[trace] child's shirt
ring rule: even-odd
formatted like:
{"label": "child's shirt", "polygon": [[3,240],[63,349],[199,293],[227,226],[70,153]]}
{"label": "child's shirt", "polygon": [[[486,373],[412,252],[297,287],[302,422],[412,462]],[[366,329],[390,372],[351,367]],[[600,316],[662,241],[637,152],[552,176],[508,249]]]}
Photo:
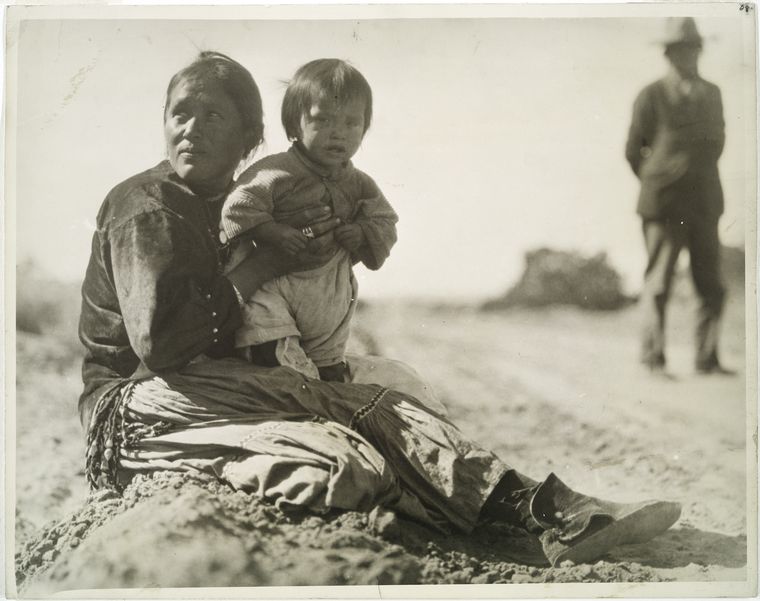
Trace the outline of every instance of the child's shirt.
{"label": "child's shirt", "polygon": [[334,217],[340,218],[342,222],[360,224],[365,237],[365,244],[353,259],[362,261],[369,269],[380,269],[397,239],[396,226],[398,216],[371,177],[354,167],[350,161],[338,169],[329,169],[310,160],[295,143],[287,152],[271,155],[255,163],[240,176],[235,187],[226,200],[222,213],[221,226],[226,238],[231,239],[257,226],[270,221],[288,224],[291,218],[306,209],[327,205],[332,208]]}

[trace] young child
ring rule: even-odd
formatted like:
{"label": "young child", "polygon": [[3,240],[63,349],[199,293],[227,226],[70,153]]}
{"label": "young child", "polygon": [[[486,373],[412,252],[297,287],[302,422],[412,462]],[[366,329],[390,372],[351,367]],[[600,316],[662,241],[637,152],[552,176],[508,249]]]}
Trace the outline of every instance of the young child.
{"label": "young child", "polygon": [[357,297],[357,283],[352,270],[353,263],[360,261],[370,269],[377,270],[382,266],[396,240],[397,215],[372,179],[354,167],[350,160],[357,151],[370,124],[372,113],[372,95],[370,86],[359,71],[345,62],[337,59],[320,59],[302,65],[288,85],[282,104],[282,123],[293,146],[286,152],[269,156],[254,164],[243,173],[223,206],[221,226],[224,234],[229,240],[249,231],[256,242],[271,244],[293,255],[304,249],[313,234],[309,228],[297,229],[287,224],[289,217],[311,207],[328,206],[341,223],[334,231],[336,250],[324,264],[312,270],[288,274],[266,283],[243,306],[244,324],[236,336],[236,346],[245,349],[247,358],[258,364],[290,366],[310,377],[341,381],[346,377],[344,354]]}

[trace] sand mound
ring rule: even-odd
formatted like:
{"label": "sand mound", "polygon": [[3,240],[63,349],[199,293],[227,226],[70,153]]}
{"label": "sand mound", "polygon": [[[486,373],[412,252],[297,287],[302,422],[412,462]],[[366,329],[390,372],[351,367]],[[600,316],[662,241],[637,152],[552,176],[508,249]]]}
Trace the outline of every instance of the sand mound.
{"label": "sand mound", "polygon": [[397,546],[389,545],[374,537],[368,529],[368,517],[348,514],[330,519],[311,516],[288,516],[242,492],[235,492],[220,483],[186,474],[159,473],[152,477],[138,476],[121,497],[108,493],[95,493],[80,511],[48,528],[26,544],[17,557],[17,576],[26,594],[32,595],[73,588],[281,585],[286,584],[400,583],[420,580],[421,565]]}
{"label": "sand mound", "polygon": [[[593,566],[564,566],[557,569],[527,565],[523,562],[543,563],[536,540],[520,532],[485,526],[469,537],[446,537],[380,509],[370,514],[338,513],[325,516],[287,515],[243,492],[236,492],[218,482],[191,474],[165,473],[137,477],[121,497],[109,492],[94,493],[80,510],[29,539],[17,555],[17,578],[23,595],[34,596],[81,588],[296,585],[472,583],[654,581],[661,579],[651,569],[635,563],[619,564],[600,562]],[[518,553],[522,564],[509,560]]]}

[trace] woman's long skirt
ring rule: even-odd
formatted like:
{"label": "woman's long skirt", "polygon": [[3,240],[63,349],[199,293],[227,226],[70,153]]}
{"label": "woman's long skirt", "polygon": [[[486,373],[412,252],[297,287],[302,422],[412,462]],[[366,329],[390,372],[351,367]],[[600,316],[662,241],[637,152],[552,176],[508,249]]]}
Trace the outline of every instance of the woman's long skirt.
{"label": "woman's long skirt", "polygon": [[283,508],[300,507],[323,513],[331,508],[367,511],[380,504],[441,529],[453,527],[466,532],[475,527],[483,502],[509,468],[493,454],[470,441],[444,416],[445,411],[415,371],[402,363],[377,357],[349,356],[350,385],[309,379],[288,368],[261,368],[237,359],[207,360],[192,363],[179,372],[130,383],[120,389],[120,438],[116,462],[121,480],[137,473],[163,469],[210,472],[234,487],[263,497]]}

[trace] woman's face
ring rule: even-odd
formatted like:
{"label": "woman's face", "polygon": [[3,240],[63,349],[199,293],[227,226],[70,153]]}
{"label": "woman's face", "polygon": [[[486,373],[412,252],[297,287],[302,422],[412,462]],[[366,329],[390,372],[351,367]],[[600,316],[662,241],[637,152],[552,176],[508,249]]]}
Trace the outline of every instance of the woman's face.
{"label": "woman's face", "polygon": [[242,120],[237,107],[218,83],[183,79],[174,87],[169,96],[164,119],[164,132],[169,160],[176,173],[186,182],[191,189],[207,192],[216,192],[224,190],[231,180],[235,169],[244,155],[245,144]]}

